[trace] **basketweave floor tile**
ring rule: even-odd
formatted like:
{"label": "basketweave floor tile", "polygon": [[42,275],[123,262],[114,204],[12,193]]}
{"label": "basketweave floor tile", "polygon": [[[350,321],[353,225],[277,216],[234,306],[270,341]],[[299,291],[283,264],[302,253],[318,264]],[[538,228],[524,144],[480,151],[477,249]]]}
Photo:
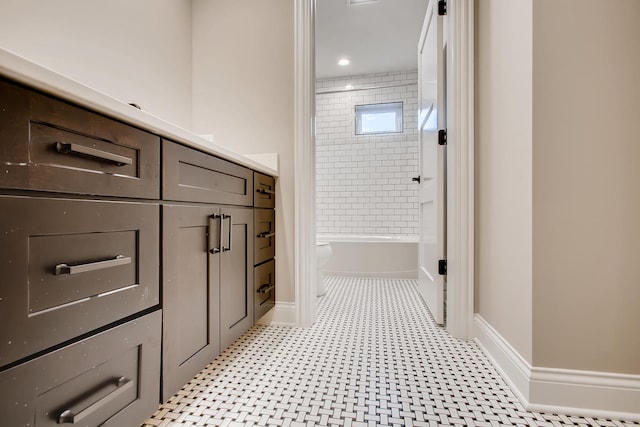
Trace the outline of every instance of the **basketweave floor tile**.
{"label": "basketweave floor tile", "polygon": [[317,320],[311,328],[256,325],[213,361],[144,423],[144,427],[229,426],[285,426],[289,427],[330,426],[487,426],[521,426],[638,427],[640,423],[527,412],[475,343],[453,339],[434,322],[418,293],[416,280],[327,277],[327,294],[319,299]]}

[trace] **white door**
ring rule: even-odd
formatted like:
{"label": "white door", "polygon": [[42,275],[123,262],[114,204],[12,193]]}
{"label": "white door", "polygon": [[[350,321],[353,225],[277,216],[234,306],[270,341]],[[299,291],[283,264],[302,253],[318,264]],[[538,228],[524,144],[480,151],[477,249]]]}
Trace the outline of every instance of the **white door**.
{"label": "white door", "polygon": [[419,115],[418,119],[420,156],[419,205],[420,236],[419,249],[419,290],[436,322],[443,325],[445,321],[445,277],[439,274],[439,260],[444,260],[446,252],[446,170],[446,145],[438,145],[438,131],[446,128],[445,105],[445,77],[443,23],[443,17],[438,15],[438,0],[430,0],[418,46],[418,57]]}

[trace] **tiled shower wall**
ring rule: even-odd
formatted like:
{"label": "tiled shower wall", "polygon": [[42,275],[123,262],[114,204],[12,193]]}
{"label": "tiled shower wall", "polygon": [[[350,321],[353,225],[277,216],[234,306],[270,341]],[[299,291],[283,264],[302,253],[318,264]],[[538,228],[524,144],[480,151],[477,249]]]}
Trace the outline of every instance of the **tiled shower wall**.
{"label": "tiled shower wall", "polygon": [[[316,110],[316,223],[318,235],[418,236],[418,185],[410,180],[418,174],[417,92],[417,71],[387,73],[317,81]],[[382,103],[403,101],[403,132],[383,135],[355,135],[355,105]],[[348,84],[354,88],[345,91]]]}

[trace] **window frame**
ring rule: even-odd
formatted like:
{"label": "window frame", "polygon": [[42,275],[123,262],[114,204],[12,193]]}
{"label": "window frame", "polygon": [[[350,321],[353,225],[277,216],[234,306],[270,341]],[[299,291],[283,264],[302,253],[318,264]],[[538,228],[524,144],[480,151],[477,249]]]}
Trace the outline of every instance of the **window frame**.
{"label": "window frame", "polygon": [[[354,113],[355,135],[358,136],[395,134],[404,133],[404,101],[394,101],[392,102],[387,102],[363,104],[358,104],[354,106]],[[396,125],[395,130],[384,131],[366,132],[362,132],[362,113],[374,111],[379,109],[383,112],[396,112]],[[385,110],[382,106],[390,106],[390,108]],[[371,107],[368,109],[365,107]]]}

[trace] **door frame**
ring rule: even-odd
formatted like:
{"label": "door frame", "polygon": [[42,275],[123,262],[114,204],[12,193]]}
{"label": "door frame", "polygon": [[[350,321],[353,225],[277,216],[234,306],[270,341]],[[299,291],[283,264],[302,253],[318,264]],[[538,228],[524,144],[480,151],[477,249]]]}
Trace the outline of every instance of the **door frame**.
{"label": "door frame", "polygon": [[[474,2],[467,0],[447,0],[447,118],[448,122],[447,189],[447,330],[454,338],[473,339],[474,289],[474,9]],[[316,310],[315,179],[315,52],[314,36],[315,28],[315,0],[294,0],[294,118],[295,202],[294,206],[295,239],[295,310],[296,326],[307,327],[313,324]]]}

